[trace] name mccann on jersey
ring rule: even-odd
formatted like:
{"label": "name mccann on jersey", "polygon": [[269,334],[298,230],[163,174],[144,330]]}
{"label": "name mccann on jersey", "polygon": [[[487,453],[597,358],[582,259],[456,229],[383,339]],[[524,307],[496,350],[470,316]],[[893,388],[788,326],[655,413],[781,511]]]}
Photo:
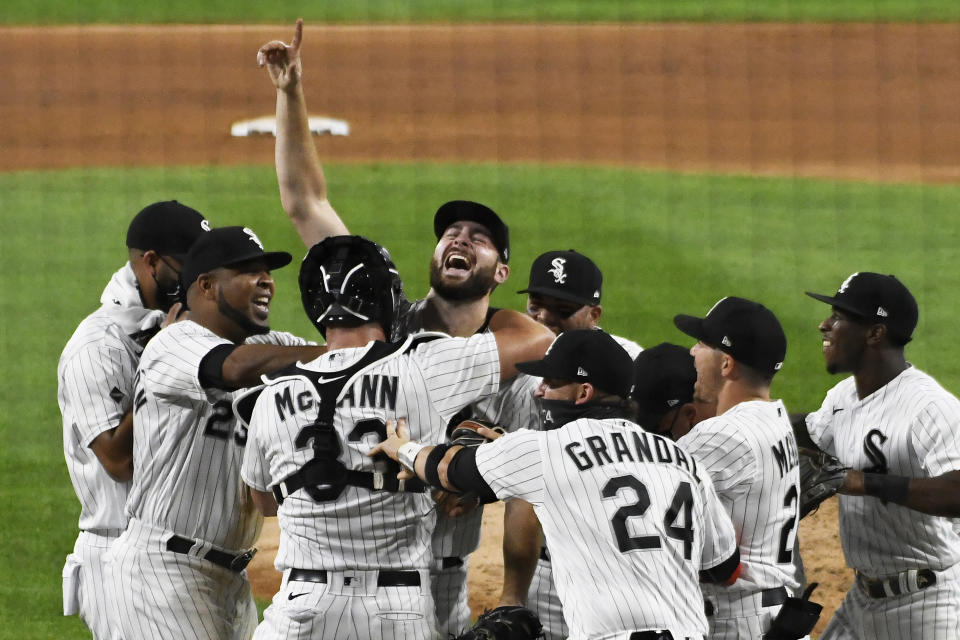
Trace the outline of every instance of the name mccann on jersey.
{"label": "name mccann on jersey", "polygon": [[[339,401],[338,407],[367,407],[386,408],[395,411],[398,389],[398,377],[385,375],[362,375],[359,381],[353,383]],[[314,406],[314,393],[310,391],[301,392],[294,398],[291,391],[288,387],[275,396],[276,407],[280,420],[285,420],[287,415],[291,415],[298,411],[303,412],[308,410]],[[357,399],[356,390],[359,383],[360,388],[359,399]]]}
{"label": "name mccann on jersey", "polygon": [[792,435],[784,438],[777,442],[771,449],[776,460],[781,478],[792,469],[799,464],[798,452],[796,442]]}
{"label": "name mccann on jersey", "polygon": [[591,469],[594,465],[599,466],[621,462],[640,462],[672,464],[682,467],[692,474],[697,483],[702,482],[697,473],[698,468],[695,460],[671,441],[655,434],[632,430],[629,439],[623,434],[615,431],[606,434],[586,437],[583,441],[573,441],[565,446],[564,450],[581,472]]}

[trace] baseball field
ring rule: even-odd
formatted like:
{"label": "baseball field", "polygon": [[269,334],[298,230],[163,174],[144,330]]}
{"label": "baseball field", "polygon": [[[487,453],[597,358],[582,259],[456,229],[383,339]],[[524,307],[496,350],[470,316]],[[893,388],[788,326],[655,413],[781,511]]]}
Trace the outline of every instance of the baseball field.
{"label": "baseball field", "polygon": [[[647,346],[664,341],[687,343],[670,321],[675,313],[703,314],[723,294],[759,299],[779,316],[789,339],[787,360],[772,389],[794,411],[814,409],[837,379],[824,372],[817,326],[828,308],[802,295],[806,289],[829,294],[854,270],[896,273],[915,293],[922,313],[907,357],[953,392],[960,391],[960,349],[955,338],[960,282],[960,4],[934,1],[770,1],[439,1],[291,2],[280,8],[250,0],[137,4],[13,1],[0,7],[0,264],[4,280],[0,329],[0,497],[0,638],[88,638],[79,619],[60,616],[60,568],[75,539],[79,508],[64,465],[56,388],[56,358],[78,322],[96,307],[104,284],[125,259],[124,234],[132,214],[154,200],[176,198],[202,211],[215,225],[242,224],[254,228],[268,247],[304,251],[279,205],[271,136],[231,138],[230,123],[273,113],[275,92],[254,54],[267,39],[290,39],[294,18],[305,17],[305,87],[311,112],[349,121],[350,136],[317,138],[334,205],[354,231],[380,241],[393,252],[411,298],[426,293],[433,211],[445,200],[463,198],[487,202],[509,222],[513,238],[512,276],[493,296],[494,305],[521,309],[530,261],[543,250],[574,248],[593,257],[604,272],[603,327]],[[819,632],[852,580],[838,545],[835,502],[801,523],[801,546],[809,580],[822,583],[814,598],[826,605]],[[279,270],[271,324],[309,338],[316,333],[300,310],[295,268]],[[495,509],[487,543],[472,562],[474,609],[492,604],[498,594]],[[265,551],[251,573],[264,603],[278,578]]]}

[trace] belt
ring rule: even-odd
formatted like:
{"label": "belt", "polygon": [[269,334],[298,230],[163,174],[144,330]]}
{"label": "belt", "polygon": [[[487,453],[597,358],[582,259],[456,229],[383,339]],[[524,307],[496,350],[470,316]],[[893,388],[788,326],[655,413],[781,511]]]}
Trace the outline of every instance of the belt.
{"label": "belt", "polygon": [[441,560],[441,569],[448,569],[463,566],[464,562],[462,558],[454,556],[449,557],[443,557]]}
{"label": "belt", "polygon": [[549,562],[550,560],[550,556],[547,547],[541,546],[539,558],[544,561]]}
{"label": "belt", "polygon": [[[257,552],[257,548],[252,548],[238,555],[234,555],[214,549],[208,551],[201,557],[219,566],[238,573],[244,570]],[[175,534],[166,542],[166,550],[181,554],[188,554],[195,545],[195,541]]]}
{"label": "belt", "polygon": [[922,569],[918,570],[909,570],[888,578],[872,579],[858,573],[857,577],[862,587],[871,598],[878,599],[922,590],[934,585],[937,581],[935,572],[930,569]]}
{"label": "belt", "polygon": [[[761,607],[767,607],[781,605],[787,600],[788,594],[785,587],[768,588],[761,591]],[[713,603],[709,600],[704,600],[705,615],[708,617],[713,616],[716,612]]]}
{"label": "belt", "polygon": [[[420,572],[415,571],[378,570],[377,587],[404,586],[421,586]],[[310,582],[324,584],[328,582],[327,570],[294,569],[290,570],[288,581]]]}

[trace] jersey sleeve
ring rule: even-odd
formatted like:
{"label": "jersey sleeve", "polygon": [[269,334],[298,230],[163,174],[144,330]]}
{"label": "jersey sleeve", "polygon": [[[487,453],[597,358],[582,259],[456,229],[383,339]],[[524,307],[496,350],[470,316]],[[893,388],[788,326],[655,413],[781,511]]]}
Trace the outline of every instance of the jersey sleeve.
{"label": "jersey sleeve", "polygon": [[207,392],[202,386],[199,379],[199,369],[201,361],[212,349],[220,345],[233,343],[212,333],[193,323],[187,321],[174,324],[158,333],[148,345],[144,352],[140,367],[140,373],[144,386],[152,395],[176,403],[182,403],[185,399],[194,400],[207,400]]}
{"label": "jersey sleeve", "polygon": [[703,549],[701,559],[701,570],[709,570],[729,559],[737,548],[736,533],[730,517],[726,510],[723,506],[708,475],[702,479],[701,494],[704,501],[704,522]]}
{"label": "jersey sleeve", "polygon": [[727,491],[751,478],[757,463],[753,447],[742,437],[733,424],[726,423],[717,418],[699,424],[678,441],[683,447],[697,458],[707,469],[716,491]]}
{"label": "jersey sleeve", "polygon": [[424,343],[415,349],[414,357],[423,373],[425,386],[431,402],[438,414],[447,422],[464,407],[480,399],[498,393],[500,372],[499,355],[493,333],[475,334],[469,338],[444,338]]}
{"label": "jersey sleeve", "polygon": [[951,396],[946,398],[939,398],[927,404],[917,415],[912,426],[911,433],[912,444],[928,476],[933,477],[960,469],[960,402]]}
{"label": "jersey sleeve", "polygon": [[836,456],[833,417],[838,394],[837,387],[833,387],[826,395],[820,409],[806,416],[806,425],[809,436],[816,446],[828,454]]}
{"label": "jersey sleeve", "polygon": [[270,473],[269,465],[266,457],[267,451],[264,445],[267,434],[276,433],[276,425],[272,424],[275,419],[276,411],[271,409],[274,405],[274,391],[279,387],[275,385],[266,388],[259,396],[250,419],[247,442],[245,448],[241,468],[241,478],[249,486],[259,491],[267,492],[273,483]]}
{"label": "jersey sleeve", "polygon": [[134,379],[138,362],[134,354],[124,346],[114,332],[108,330],[101,341],[91,343],[71,356],[62,366],[60,378],[61,392],[82,446],[87,447],[102,433],[118,426],[122,418],[132,407]]}
{"label": "jersey sleeve", "polygon": [[492,442],[486,443],[476,449],[476,462],[478,471],[499,499],[518,498],[525,500],[535,505],[543,503],[545,491],[543,477],[541,439],[542,434],[528,430],[523,430],[507,434]]}
{"label": "jersey sleeve", "polygon": [[475,417],[488,420],[497,424],[509,432],[525,429],[538,430],[540,426],[539,413],[534,398],[534,394],[542,379],[521,373],[500,388],[497,394],[483,400],[473,405],[473,413]]}
{"label": "jersey sleeve", "polygon": [[317,343],[308,341],[291,333],[279,331],[271,331],[265,334],[260,334],[251,336],[246,340],[246,344],[267,344],[283,346],[298,346],[313,345]]}

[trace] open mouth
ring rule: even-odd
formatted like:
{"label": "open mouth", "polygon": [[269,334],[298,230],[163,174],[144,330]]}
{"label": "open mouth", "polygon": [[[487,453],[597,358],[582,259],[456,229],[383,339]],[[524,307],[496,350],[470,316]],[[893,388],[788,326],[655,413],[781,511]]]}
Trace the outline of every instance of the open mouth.
{"label": "open mouth", "polygon": [[832,346],[832,342],[831,340],[827,338],[823,338],[822,343],[822,349],[825,354]]}
{"label": "open mouth", "polygon": [[443,263],[444,272],[453,275],[466,275],[470,270],[472,265],[468,257],[461,253],[455,252],[451,252],[447,254]]}
{"label": "open mouth", "polygon": [[252,303],[254,308],[258,311],[265,316],[269,314],[270,296],[260,296],[253,299]]}

